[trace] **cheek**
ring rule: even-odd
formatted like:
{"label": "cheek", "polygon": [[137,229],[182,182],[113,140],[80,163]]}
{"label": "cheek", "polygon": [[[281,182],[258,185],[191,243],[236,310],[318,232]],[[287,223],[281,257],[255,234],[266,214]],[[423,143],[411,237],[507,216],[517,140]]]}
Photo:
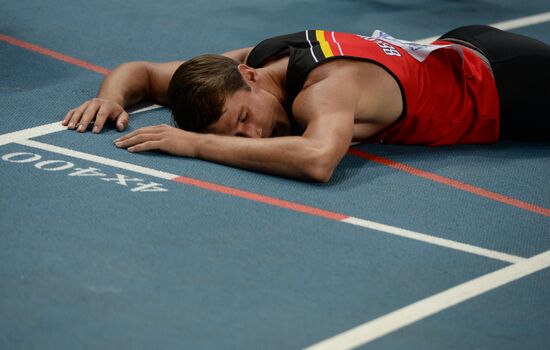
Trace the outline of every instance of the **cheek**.
{"label": "cheek", "polygon": [[267,100],[264,106],[265,107],[264,112],[266,116],[266,119],[270,119],[275,118],[280,114],[281,108],[280,104],[274,98],[270,98],[272,99]]}
{"label": "cheek", "polygon": [[256,123],[260,124],[260,125],[265,123],[265,120],[269,119],[269,116],[272,112],[269,107],[269,105],[266,100],[263,100],[259,98],[258,98],[253,101],[253,102],[250,107],[251,119]]}
{"label": "cheek", "polygon": [[280,114],[286,114],[281,106],[272,96],[268,95],[263,96],[257,95],[250,107],[251,113],[254,117],[252,119],[261,127],[269,129]]}

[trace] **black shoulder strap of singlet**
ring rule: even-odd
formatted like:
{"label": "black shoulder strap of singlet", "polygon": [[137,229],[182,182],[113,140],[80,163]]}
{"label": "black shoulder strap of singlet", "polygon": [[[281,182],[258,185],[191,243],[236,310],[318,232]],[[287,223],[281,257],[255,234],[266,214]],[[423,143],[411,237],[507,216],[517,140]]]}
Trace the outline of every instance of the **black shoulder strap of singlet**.
{"label": "black shoulder strap of singlet", "polygon": [[301,89],[308,73],[316,63],[309,53],[310,49],[310,45],[306,38],[305,31],[278,36],[264,40],[254,47],[248,56],[246,64],[254,68],[258,68],[265,64],[268,60],[287,53],[290,56],[286,82],[287,98],[285,109],[289,117],[294,134],[301,134],[303,131],[297,124],[292,114],[292,105],[294,100]]}
{"label": "black shoulder strap of singlet", "polygon": [[246,64],[254,68],[260,67],[271,58],[284,54],[293,48],[307,47],[307,43],[304,39],[304,31],[278,36],[264,40],[253,48],[248,57]]}

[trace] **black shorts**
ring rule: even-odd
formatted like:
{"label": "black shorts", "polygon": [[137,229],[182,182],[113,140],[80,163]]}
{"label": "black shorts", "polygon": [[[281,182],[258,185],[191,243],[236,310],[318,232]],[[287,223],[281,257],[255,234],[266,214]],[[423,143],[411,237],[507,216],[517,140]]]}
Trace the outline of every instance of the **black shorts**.
{"label": "black shorts", "polygon": [[550,141],[550,46],[537,40],[525,36],[503,31],[489,26],[475,25],[457,28],[443,35],[441,39],[456,39],[469,43],[481,51],[488,59],[492,68],[500,98],[501,118],[500,139],[506,139],[543,141]]}

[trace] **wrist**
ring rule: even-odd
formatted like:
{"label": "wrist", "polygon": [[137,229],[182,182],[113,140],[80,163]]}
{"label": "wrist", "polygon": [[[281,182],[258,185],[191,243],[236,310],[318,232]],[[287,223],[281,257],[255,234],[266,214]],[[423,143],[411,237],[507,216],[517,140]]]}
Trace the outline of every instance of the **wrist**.
{"label": "wrist", "polygon": [[107,100],[114,103],[118,104],[120,107],[125,108],[125,99],[121,96],[115,95],[111,95],[99,93],[97,97],[98,99],[102,99]]}
{"label": "wrist", "polygon": [[207,146],[208,142],[208,138],[211,136],[210,134],[192,133],[193,137],[193,139],[192,143],[194,146],[193,158],[204,158],[205,150]]}

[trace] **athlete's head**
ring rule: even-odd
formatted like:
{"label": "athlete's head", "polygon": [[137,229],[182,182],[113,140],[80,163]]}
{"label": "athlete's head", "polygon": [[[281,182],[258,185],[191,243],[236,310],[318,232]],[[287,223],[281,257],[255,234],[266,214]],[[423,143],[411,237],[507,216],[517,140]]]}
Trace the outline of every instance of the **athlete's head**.
{"label": "athlete's head", "polygon": [[171,80],[168,91],[168,101],[176,126],[185,130],[197,132],[209,132],[228,135],[252,137],[270,137],[278,119],[285,113],[279,101],[272,95],[260,87],[257,70],[220,55],[201,55],[182,64],[176,71]]}

